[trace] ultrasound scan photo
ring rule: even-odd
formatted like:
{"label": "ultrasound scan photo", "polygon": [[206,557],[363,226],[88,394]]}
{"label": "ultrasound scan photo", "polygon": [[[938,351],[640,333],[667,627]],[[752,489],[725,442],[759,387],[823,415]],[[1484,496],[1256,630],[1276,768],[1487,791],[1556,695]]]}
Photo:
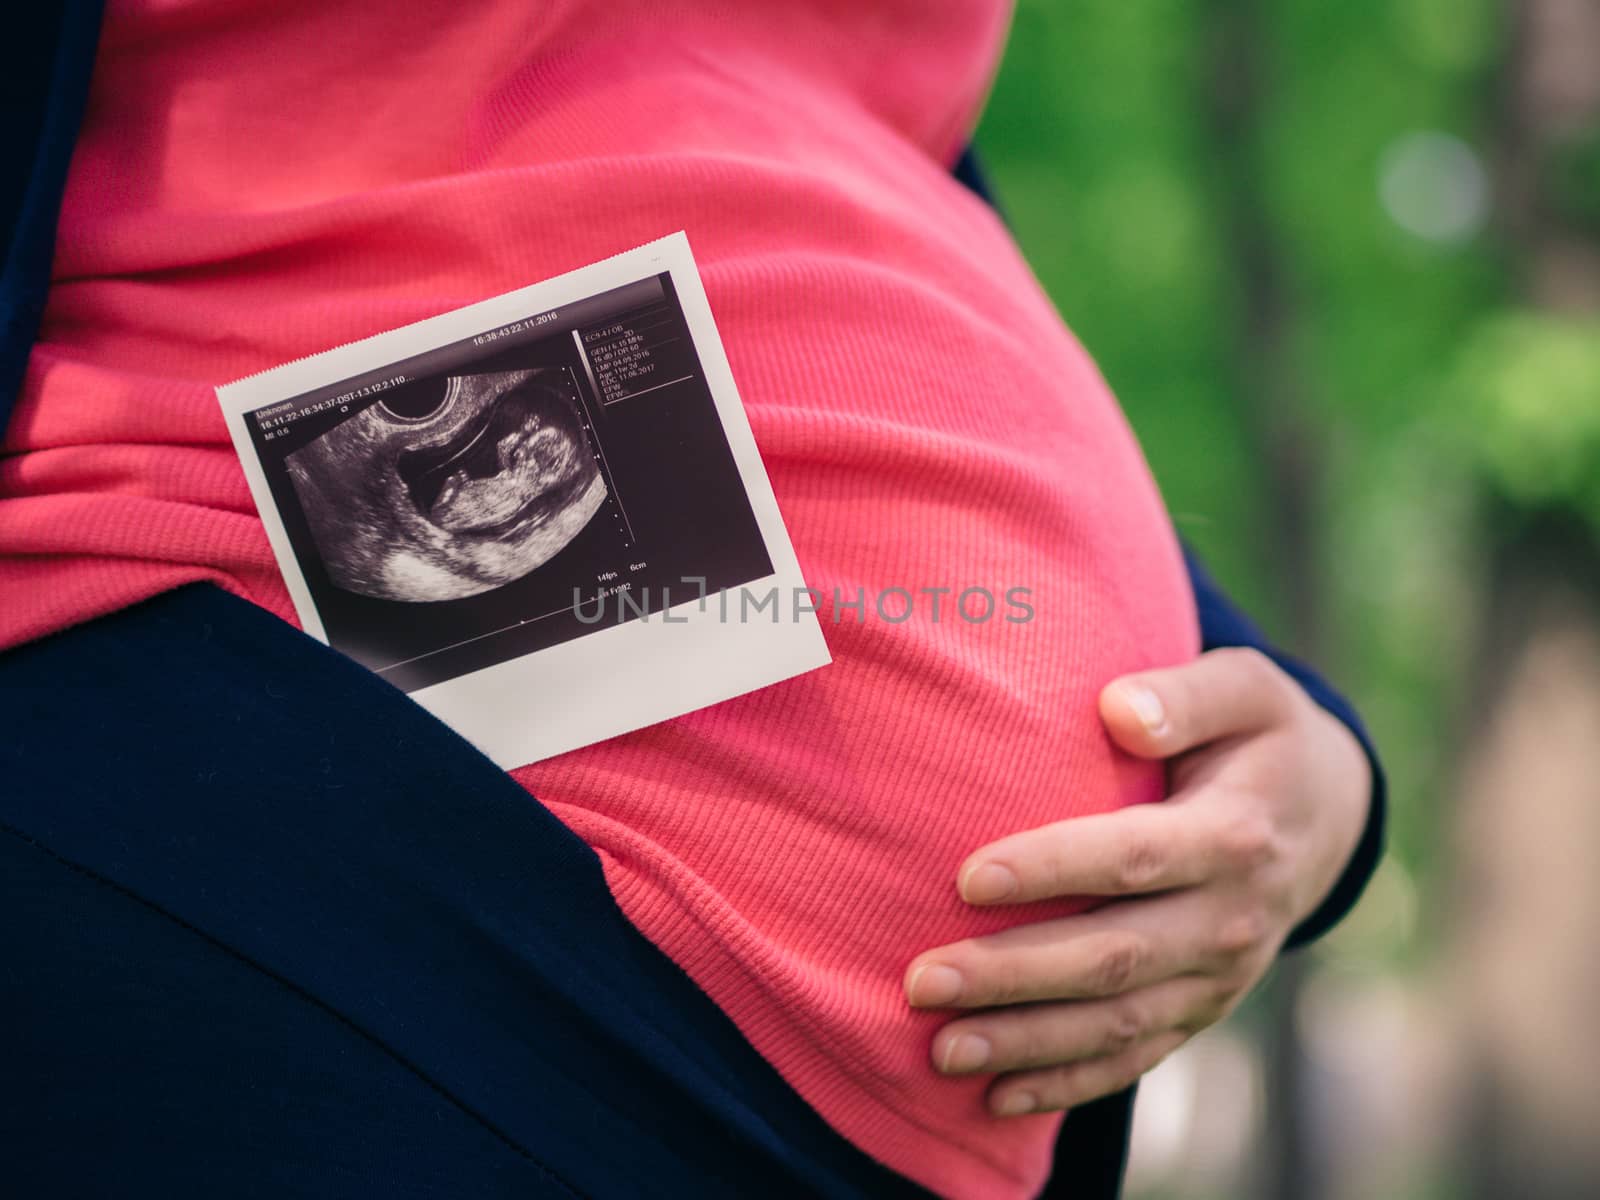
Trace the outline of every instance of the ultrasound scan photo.
{"label": "ultrasound scan photo", "polygon": [[521,579],[565,548],[600,510],[609,492],[587,437],[574,384],[565,370],[539,369],[452,374],[401,385],[379,401],[286,456],[287,469],[323,565],[334,585],[359,595],[402,602],[433,602],[473,596]]}
{"label": "ultrasound scan photo", "polygon": [[[803,593],[806,586],[733,380],[686,235],[680,231],[547,280],[291,361],[216,389],[218,400],[301,629],[411,696],[503,766],[529,763],[736,696],[826,664],[831,656],[813,609],[791,611],[776,598]],[[726,596],[748,586],[766,606],[754,621]]]}
{"label": "ultrasound scan photo", "polygon": [[271,502],[327,641],[408,692],[599,631],[601,622],[578,615],[609,610],[613,624],[652,613],[703,586],[709,592],[768,576],[773,568],[670,275],[662,273],[437,345],[248,411],[249,431]]}

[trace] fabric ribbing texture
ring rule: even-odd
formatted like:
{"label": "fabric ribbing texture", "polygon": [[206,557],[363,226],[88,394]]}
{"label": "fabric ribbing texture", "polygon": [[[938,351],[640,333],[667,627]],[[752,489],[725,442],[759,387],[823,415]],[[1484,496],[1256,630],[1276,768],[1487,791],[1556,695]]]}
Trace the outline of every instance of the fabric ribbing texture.
{"label": "fabric ribbing texture", "polygon": [[[207,0],[180,8],[132,0],[112,7],[61,216],[55,282],[0,468],[0,644],[31,639],[195,579],[212,580],[289,621],[293,617],[210,392],[216,383],[561,272],[680,227],[688,230],[743,399],[836,661],[831,668],[514,774],[599,854],[611,891],[631,921],[689,973],[824,1119],[878,1160],[951,1198],[1024,1197],[1042,1183],[1058,1118],[990,1119],[980,1079],[940,1079],[927,1061],[938,1015],[910,1012],[899,991],[903,966],[923,948],[1080,906],[974,912],[955,897],[954,869],[979,844],[1026,827],[1161,797],[1160,769],[1114,754],[1095,717],[1094,694],[1116,673],[1183,660],[1197,648],[1192,603],[1178,550],[1149,474],[1115,403],[987,208],[947,176],[988,85],[1006,24],[1003,4],[547,5],[274,6]],[[963,588],[1028,589],[1032,621],[966,620],[951,605]],[[909,590],[919,609],[898,624],[877,612],[877,596]],[[925,589],[950,588],[936,622]]]}

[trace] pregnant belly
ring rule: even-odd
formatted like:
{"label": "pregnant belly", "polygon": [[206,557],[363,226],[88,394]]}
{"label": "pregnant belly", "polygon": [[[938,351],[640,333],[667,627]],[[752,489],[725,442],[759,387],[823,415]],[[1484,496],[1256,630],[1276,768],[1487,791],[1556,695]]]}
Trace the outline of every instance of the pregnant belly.
{"label": "pregnant belly", "polygon": [[[804,353],[771,363],[758,351],[735,360],[753,425],[835,660],[832,666],[724,704],[517,772],[518,778],[597,849],[622,909],[727,1011],[755,1045],[839,1131],[910,1174],[927,1155],[961,1155],[983,1181],[948,1194],[1024,1195],[1049,1154],[1050,1119],[997,1123],[983,1110],[984,1079],[945,1080],[930,1069],[927,1046],[941,1019],[906,1008],[899,984],[909,959],[931,946],[1083,907],[1070,899],[1019,911],[968,909],[953,887],[958,864],[979,845],[1025,828],[1162,797],[1161,768],[1119,756],[1105,738],[1095,709],[1098,690],[1116,674],[1188,658],[1196,649],[1192,601],[1171,529],[1141,457],[1108,393],[1065,342],[1030,360],[981,348],[945,314],[925,310],[907,321],[951,349],[930,373],[926,339],[875,339],[870,378],[849,348],[862,340],[821,314]],[[717,309],[731,351],[771,344],[781,331],[740,306],[737,291]],[[854,301],[836,280],[806,311],[848,315]]]}

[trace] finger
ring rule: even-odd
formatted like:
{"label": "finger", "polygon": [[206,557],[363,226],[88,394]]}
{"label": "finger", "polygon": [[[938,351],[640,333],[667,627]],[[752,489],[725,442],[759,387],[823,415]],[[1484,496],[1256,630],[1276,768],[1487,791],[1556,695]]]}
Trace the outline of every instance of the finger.
{"label": "finger", "polygon": [[1127,1088],[1185,1042],[1189,1035],[1180,1031],[1171,1031],[1145,1040],[1116,1055],[1092,1059],[1055,1068],[1004,1076],[991,1087],[989,1098],[990,1111],[998,1116],[1013,1116],[1071,1108]]}
{"label": "finger", "polygon": [[1144,758],[1165,758],[1219,738],[1262,731],[1288,715],[1293,681],[1267,657],[1251,648],[1215,649],[1182,666],[1122,676],[1106,686],[1100,694],[1100,714],[1114,742],[1125,751]]}
{"label": "finger", "polygon": [[1235,994],[1215,980],[1193,975],[1178,977],[1116,998],[993,1010],[951,1022],[936,1034],[930,1048],[935,1069],[950,1075],[1031,1070],[1120,1054],[1152,1036],[1176,1030],[1192,1034],[1222,1019]]}
{"label": "finger", "polygon": [[1228,839],[1224,825],[1225,813],[1204,805],[1141,805],[1056,823],[1005,837],[974,852],[958,871],[958,891],[969,904],[1021,903],[1062,896],[1117,896],[1158,892],[1201,883],[1229,867]]}
{"label": "finger", "polygon": [[1095,912],[1024,925],[951,944],[919,955],[907,969],[905,991],[913,1007],[969,1008],[1114,996],[1186,973],[1223,973],[1267,941],[1265,917],[1258,921],[1250,911],[1220,917],[1214,905],[1191,890],[1148,900],[1122,901]]}

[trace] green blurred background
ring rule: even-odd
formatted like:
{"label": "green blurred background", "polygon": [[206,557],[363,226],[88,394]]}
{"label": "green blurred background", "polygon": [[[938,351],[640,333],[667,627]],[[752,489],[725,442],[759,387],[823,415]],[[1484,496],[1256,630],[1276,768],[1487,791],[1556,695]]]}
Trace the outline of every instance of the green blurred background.
{"label": "green blurred background", "polygon": [[1020,0],[1009,46],[976,145],[1022,248],[1071,327],[1098,361],[1136,427],[1181,532],[1279,642],[1316,662],[1356,699],[1380,743],[1393,787],[1390,854],[1359,910],[1321,948],[1286,961],[1247,1008],[1158,1069],[1141,1092],[1129,1195],[1190,1200],[1600,1196],[1600,436],[1600,3],[1595,0]]}

